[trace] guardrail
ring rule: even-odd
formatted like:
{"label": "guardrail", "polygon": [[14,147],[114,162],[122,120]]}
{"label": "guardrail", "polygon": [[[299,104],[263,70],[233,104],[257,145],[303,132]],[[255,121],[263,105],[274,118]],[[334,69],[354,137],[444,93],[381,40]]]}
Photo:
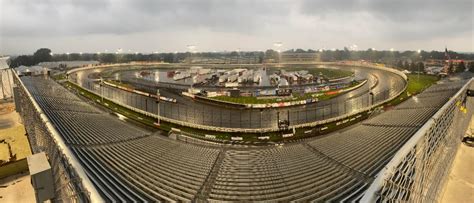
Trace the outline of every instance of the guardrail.
{"label": "guardrail", "polygon": [[[225,132],[260,133],[271,132],[275,132],[280,130],[276,124],[278,115],[275,113],[267,113],[243,114],[246,112],[237,112],[236,117],[228,117],[224,118],[223,112],[215,112],[199,109],[189,109],[186,105],[180,104],[172,104],[161,103],[159,107],[168,111],[160,112],[160,115],[156,115],[156,108],[149,105],[156,101],[141,102],[137,102],[137,98],[132,95],[123,95],[123,97],[117,97],[122,93],[113,91],[106,89],[105,95],[111,96],[112,98],[104,97],[113,102],[126,108],[151,117],[184,126],[198,129]],[[372,109],[397,97],[407,89],[406,79],[402,87],[399,92],[394,92],[389,89],[375,93],[375,97],[369,105],[369,96],[365,95],[359,95],[344,101],[335,101],[335,103],[322,104],[312,108],[306,108],[302,110],[283,112],[289,114],[292,120],[289,127],[291,128],[312,127],[333,122],[338,120],[342,120]],[[82,84],[87,86],[78,86],[83,89],[97,95],[101,94],[102,90],[97,87],[93,84]],[[402,78],[407,78],[404,74],[399,71],[381,67],[370,66],[368,67],[383,70],[395,73]],[[251,117],[242,124],[243,119],[242,115]],[[232,122],[242,122],[235,126]],[[204,117],[212,119],[205,122]],[[184,112],[184,114],[174,114],[177,112]],[[311,120],[316,120],[318,121],[307,122]],[[175,113],[170,112],[174,109]],[[359,63],[355,66],[361,66]],[[129,64],[120,64],[123,65],[131,65]],[[226,115],[231,115],[226,112]],[[209,115],[214,113],[215,115]]]}
{"label": "guardrail", "polygon": [[23,120],[28,136],[31,148],[33,153],[46,152],[51,166],[54,180],[55,194],[54,201],[77,202],[104,202],[104,201],[85,172],[78,160],[72,152],[66,145],[63,139],[53,126],[38,104],[20,79],[17,74],[14,74],[15,91],[17,91],[16,104],[20,104],[17,108]]}
{"label": "guardrail", "polygon": [[390,162],[385,166],[363,196],[360,202],[436,202],[439,197],[439,194],[449,173],[452,162],[466,130],[472,115],[474,106],[474,100],[466,98],[466,91],[473,83],[474,79],[471,79],[441,108],[432,116],[430,120],[421,127],[394,156]]}
{"label": "guardrail", "polygon": [[[253,109],[257,109],[278,108],[282,108],[287,107],[304,105],[308,104],[317,103],[319,100],[316,98],[311,98],[296,100],[285,101],[269,103],[255,104],[252,103],[250,104],[239,103],[222,100],[211,98],[213,97],[200,96],[196,95],[192,95],[192,97],[205,101],[214,102],[219,104],[230,105],[246,108]],[[335,94],[342,94],[346,92],[355,90],[356,89],[361,87],[366,84],[368,80],[363,80],[363,81],[356,85],[345,89],[341,89],[331,90],[329,91],[336,92],[338,92]],[[188,95],[183,94],[183,95],[188,96]],[[319,93],[315,93],[313,94],[317,94]],[[325,93],[321,93],[319,94],[323,94]]]}

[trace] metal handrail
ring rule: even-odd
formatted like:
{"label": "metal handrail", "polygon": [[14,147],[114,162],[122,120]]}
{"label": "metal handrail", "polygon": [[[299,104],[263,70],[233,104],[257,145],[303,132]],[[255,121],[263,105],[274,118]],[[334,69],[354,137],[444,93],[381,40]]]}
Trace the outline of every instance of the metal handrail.
{"label": "metal handrail", "polygon": [[81,177],[83,187],[89,192],[89,197],[92,202],[106,202],[104,200],[87,175],[84,169],[76,157],[72,152],[66,145],[64,140],[57,131],[52,125],[51,122],[40,107],[36,101],[32,96],[17,74],[15,72],[14,75],[19,82],[22,87],[25,91],[28,97],[31,101],[34,107],[39,114],[42,121],[45,125],[47,129],[50,133],[52,138],[56,141],[59,151],[63,153],[63,154],[68,160],[69,164],[74,168],[76,173]]}
{"label": "metal handrail", "polygon": [[377,174],[375,179],[366,191],[360,202],[375,202],[377,197],[376,195],[379,190],[383,187],[385,181],[389,180],[394,173],[398,166],[402,163],[404,159],[410,152],[420,141],[423,137],[448,108],[454,103],[463,92],[465,92],[468,87],[474,80],[472,77],[462,88],[429,119],[404,145],[398,150],[394,156],[386,166]]}

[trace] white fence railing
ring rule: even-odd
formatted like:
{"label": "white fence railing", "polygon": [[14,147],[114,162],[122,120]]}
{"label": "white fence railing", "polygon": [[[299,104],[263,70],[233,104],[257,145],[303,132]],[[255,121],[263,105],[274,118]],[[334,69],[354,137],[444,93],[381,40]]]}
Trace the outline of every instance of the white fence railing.
{"label": "white fence railing", "polygon": [[361,200],[361,202],[436,202],[449,172],[453,160],[462,138],[469,124],[474,106],[474,100],[466,98],[466,91],[471,86],[474,79],[471,79],[426,123],[422,126],[410,140],[400,149],[386,166],[378,175]]}

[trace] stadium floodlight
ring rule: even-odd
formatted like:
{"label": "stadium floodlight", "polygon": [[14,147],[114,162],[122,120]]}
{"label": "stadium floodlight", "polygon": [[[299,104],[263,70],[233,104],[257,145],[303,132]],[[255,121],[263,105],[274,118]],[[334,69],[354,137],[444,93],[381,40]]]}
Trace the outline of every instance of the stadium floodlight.
{"label": "stadium floodlight", "polygon": [[358,45],[354,44],[350,45],[349,45],[348,49],[352,51],[357,51],[358,49]]}
{"label": "stadium floodlight", "polygon": [[275,46],[278,52],[280,51],[282,46],[283,46],[283,43],[281,42],[275,42],[273,45]]}
{"label": "stadium floodlight", "polygon": [[160,91],[158,88],[156,92],[157,102],[157,123],[156,121],[155,125],[160,126],[160,95],[161,97],[160,92]]}
{"label": "stadium floodlight", "polygon": [[187,45],[187,50],[188,48],[191,52],[197,48],[196,45]]}
{"label": "stadium floodlight", "polygon": [[192,63],[192,56],[193,58],[192,53],[193,53],[197,52],[195,51],[196,47],[196,45],[187,45],[187,47],[190,53],[191,53],[190,58],[190,63]]}
{"label": "stadium floodlight", "polygon": [[278,63],[280,63],[281,59],[281,53],[280,55],[281,51],[281,46],[282,48],[283,44],[282,42],[276,42],[273,44],[276,48],[278,53]]}

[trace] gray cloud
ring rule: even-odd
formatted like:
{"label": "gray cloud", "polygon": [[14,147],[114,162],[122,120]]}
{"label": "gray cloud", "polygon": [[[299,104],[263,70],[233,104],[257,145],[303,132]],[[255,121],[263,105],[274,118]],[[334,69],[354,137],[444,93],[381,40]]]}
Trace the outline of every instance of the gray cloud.
{"label": "gray cloud", "polygon": [[[305,48],[339,48],[351,44],[358,44],[362,48],[372,47],[410,49],[416,46],[430,49],[447,44],[462,50],[473,50],[472,42],[473,28],[473,3],[469,0],[344,0],[263,0],[259,1],[245,0],[79,0],[0,0],[0,52],[8,53],[27,52],[36,49],[33,45],[52,46],[59,51],[79,49],[85,51],[118,43],[126,46],[141,45],[133,48],[137,50],[154,50],[158,45],[161,50],[175,50],[177,44],[196,43],[203,49],[231,50],[236,48],[261,49],[271,48],[274,41],[284,41],[284,46],[288,48],[300,47]],[[124,43],[131,40],[135,42]]]}
{"label": "gray cloud", "polygon": [[[258,28],[262,25],[262,21],[268,22],[284,20],[284,16],[290,11],[285,6],[291,2],[269,1],[261,1],[257,2],[249,0],[240,1],[236,0],[214,0],[204,1],[182,0],[171,1],[167,0],[101,0],[97,1],[89,0],[84,1],[60,0],[32,1],[21,0],[17,1],[9,0],[1,0],[6,2],[5,17],[9,18],[10,14],[21,13],[18,18],[2,22],[1,26],[4,35],[9,36],[26,35],[30,32],[39,32],[48,35],[103,33],[123,34],[137,32],[170,29],[184,29],[202,27],[217,31],[236,32],[251,32]],[[29,25],[19,27],[18,22]]]}
{"label": "gray cloud", "polygon": [[328,20],[336,15],[351,17],[356,13],[365,14],[371,17],[370,20],[386,26],[381,26],[379,30],[385,30],[384,34],[401,40],[403,39],[407,40],[445,36],[452,36],[458,34],[472,33],[473,11],[473,0],[456,0],[452,1],[440,0],[355,0],[351,1],[343,0],[334,0],[330,1],[318,0],[303,0],[301,7],[302,13]]}

